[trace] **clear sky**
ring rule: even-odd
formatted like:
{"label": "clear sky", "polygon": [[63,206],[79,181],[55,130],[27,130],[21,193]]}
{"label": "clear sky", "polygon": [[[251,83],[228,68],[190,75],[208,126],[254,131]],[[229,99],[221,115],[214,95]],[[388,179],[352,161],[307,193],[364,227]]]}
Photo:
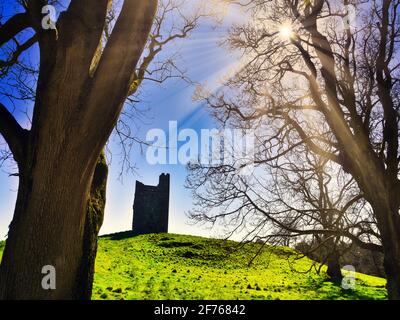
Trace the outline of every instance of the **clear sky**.
{"label": "clear sky", "polygon": [[[129,173],[124,175],[122,181],[119,177],[121,167],[118,144],[111,138],[110,148],[113,152],[107,190],[107,200],[105,218],[100,234],[105,234],[128,230],[132,227],[132,210],[135,181],[138,180],[146,184],[157,184],[159,175],[164,172],[171,173],[170,219],[169,230],[174,233],[192,234],[208,236],[219,236],[219,230],[212,230],[208,227],[190,224],[186,212],[193,206],[189,191],[184,188],[186,169],[184,165],[159,165],[153,166],[148,164],[145,157],[146,150],[142,153],[138,145],[134,148],[130,160],[136,164],[137,169],[135,174]],[[143,109],[149,108],[146,117],[145,123],[140,124],[139,134],[142,139],[150,129],[159,128],[168,132],[169,121],[177,121],[179,129],[191,128],[198,132],[202,129],[215,127],[204,106],[195,102],[192,98],[195,88],[180,81],[171,80],[160,86],[150,82],[144,84]],[[238,11],[232,10],[228,14],[223,25],[218,29],[213,29],[210,21],[204,21],[200,27],[191,37],[174,44],[166,54],[179,50],[182,57],[181,66],[187,69],[191,79],[203,83],[207,83],[208,87],[217,87],[223,76],[236,65],[238,58],[218,45],[226,29],[238,16]],[[0,239],[4,239],[8,231],[8,226],[12,217],[18,185],[18,178],[8,176],[9,171],[2,168],[0,172]]]}

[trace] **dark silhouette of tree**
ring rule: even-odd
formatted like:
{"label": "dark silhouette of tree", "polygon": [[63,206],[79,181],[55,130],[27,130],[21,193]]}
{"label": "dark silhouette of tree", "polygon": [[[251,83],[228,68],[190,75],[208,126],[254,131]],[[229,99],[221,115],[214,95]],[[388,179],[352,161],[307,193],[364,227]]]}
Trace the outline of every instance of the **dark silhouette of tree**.
{"label": "dark silhouette of tree", "polygon": [[[285,157],[285,163],[274,169],[271,173],[274,182],[272,195],[267,199],[276,199],[278,206],[286,217],[275,236],[285,237],[306,240],[309,245],[308,250],[302,252],[309,256],[315,252],[319,252],[319,261],[327,265],[327,275],[335,282],[340,282],[342,278],[340,259],[347,247],[351,247],[353,241],[362,246],[374,250],[380,248],[376,246],[369,246],[371,241],[368,236],[376,237],[375,243],[379,243],[380,238],[376,231],[376,226],[366,211],[362,196],[352,180],[336,168],[330,168],[327,160],[311,154],[307,154],[307,150],[304,150],[305,158],[296,154],[296,159],[291,160]],[[311,230],[311,236],[301,237],[302,232]]]}
{"label": "dark silhouette of tree", "polygon": [[[85,283],[80,277],[80,272],[87,261],[84,245],[84,234],[87,211],[87,203],[96,166],[102,150],[117,121],[134,80],[134,75],[148,39],[157,8],[157,0],[135,1],[125,1],[108,40],[102,47],[100,57],[98,52],[103,34],[110,1],[72,1],[66,10],[62,12],[54,29],[42,29],[42,9],[48,1],[32,0],[22,2],[23,12],[15,14],[0,27],[0,46],[15,40],[18,34],[28,29],[34,31],[34,35],[22,45],[18,45],[13,57],[18,56],[18,52],[36,40],[40,49],[40,65],[34,97],[35,101],[31,129],[23,129],[3,104],[0,109],[0,132],[7,143],[18,166],[19,186],[16,206],[1,264],[0,277],[0,298],[6,299],[25,298],[72,299],[84,296]],[[57,290],[45,290],[41,287],[42,269],[46,265],[53,265],[57,273]],[[96,55],[99,62],[94,63]]]}
{"label": "dark silhouette of tree", "polygon": [[[355,180],[364,198],[372,208],[382,242],[389,299],[400,299],[400,246],[399,113],[399,60],[398,53],[399,35],[399,1],[386,0],[358,1],[315,0],[311,1],[285,0],[256,0],[250,2],[238,1],[247,11],[253,21],[232,27],[227,44],[243,53],[243,63],[238,73],[229,79],[224,87],[216,93],[206,98],[215,116],[223,122],[246,122],[248,127],[256,127],[261,123],[268,126],[269,134],[265,136],[265,162],[278,158],[299,146],[305,146],[314,153],[338,165]],[[357,22],[349,24],[351,8],[356,8]]]}
{"label": "dark silhouette of tree", "polygon": [[[354,181],[336,166],[332,166],[327,160],[315,155],[305,148],[300,152],[294,152],[278,158],[274,163],[269,162],[260,164],[251,175],[240,175],[240,171],[229,165],[206,165],[191,163],[188,167],[187,187],[191,189],[195,200],[195,208],[190,213],[190,217],[196,222],[209,222],[222,225],[228,229],[228,237],[238,232],[243,237],[243,241],[261,241],[277,245],[296,246],[302,243],[308,244],[307,248],[303,245],[302,256],[314,256],[318,251],[318,261],[328,266],[327,273],[332,281],[340,282],[342,278],[340,259],[346,248],[351,247],[353,243],[367,250],[381,251],[380,238],[376,225]],[[261,160],[262,152],[255,158]],[[322,265],[317,269],[319,273]]]}

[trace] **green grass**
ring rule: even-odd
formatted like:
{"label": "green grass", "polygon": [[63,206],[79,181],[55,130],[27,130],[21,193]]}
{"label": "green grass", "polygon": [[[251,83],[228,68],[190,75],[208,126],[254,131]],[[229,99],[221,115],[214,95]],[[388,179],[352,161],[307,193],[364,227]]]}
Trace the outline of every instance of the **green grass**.
{"label": "green grass", "polygon": [[249,266],[249,262],[260,248],[260,244],[249,244],[237,251],[237,243],[191,236],[165,234],[163,235],[148,235],[116,240],[106,237],[100,239],[93,294],[95,299],[240,299],[386,299],[385,280],[380,278],[357,274],[356,290],[346,291],[326,280],[325,269],[319,276],[315,271],[307,273],[313,262],[307,258],[296,260],[298,256],[294,251],[286,247],[265,247],[261,255]]}
{"label": "green grass", "polygon": [[[318,275],[315,271],[307,272],[314,262],[306,258],[297,260],[297,254],[288,247],[266,247],[249,268],[249,261],[260,248],[260,244],[249,244],[237,250],[237,243],[191,236],[166,234],[129,237],[129,233],[100,238],[93,292],[93,299],[168,299],[172,300],[179,299],[282,299],[386,299],[385,280],[380,278],[358,274],[355,290],[344,290],[338,285],[333,284],[326,280],[325,269]],[[0,243],[0,256],[2,251]]]}

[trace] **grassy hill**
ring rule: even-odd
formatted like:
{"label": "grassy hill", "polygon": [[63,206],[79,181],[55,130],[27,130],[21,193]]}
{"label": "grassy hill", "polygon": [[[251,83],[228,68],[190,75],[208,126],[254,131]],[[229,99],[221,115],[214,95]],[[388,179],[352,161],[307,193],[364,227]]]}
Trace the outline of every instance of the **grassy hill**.
{"label": "grassy hill", "polygon": [[295,251],[285,247],[265,247],[261,255],[249,266],[249,261],[260,248],[260,244],[249,244],[237,250],[237,243],[191,236],[167,234],[131,237],[127,234],[120,234],[100,238],[93,294],[93,299],[241,299],[386,299],[385,280],[357,273],[356,289],[352,291],[344,290],[339,286],[326,281],[325,269],[319,276],[315,271],[306,273],[312,265],[312,261],[306,258],[298,260]]}

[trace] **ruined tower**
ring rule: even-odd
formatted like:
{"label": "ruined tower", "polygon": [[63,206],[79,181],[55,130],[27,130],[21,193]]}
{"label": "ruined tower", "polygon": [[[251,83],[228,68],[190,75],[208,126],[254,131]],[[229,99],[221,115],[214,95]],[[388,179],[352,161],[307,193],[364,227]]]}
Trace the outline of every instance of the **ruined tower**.
{"label": "ruined tower", "polygon": [[168,233],[169,204],[170,184],[170,174],[162,174],[159,178],[159,184],[156,186],[149,186],[137,181],[136,184],[135,196],[133,208],[133,230],[135,234],[164,233]]}

